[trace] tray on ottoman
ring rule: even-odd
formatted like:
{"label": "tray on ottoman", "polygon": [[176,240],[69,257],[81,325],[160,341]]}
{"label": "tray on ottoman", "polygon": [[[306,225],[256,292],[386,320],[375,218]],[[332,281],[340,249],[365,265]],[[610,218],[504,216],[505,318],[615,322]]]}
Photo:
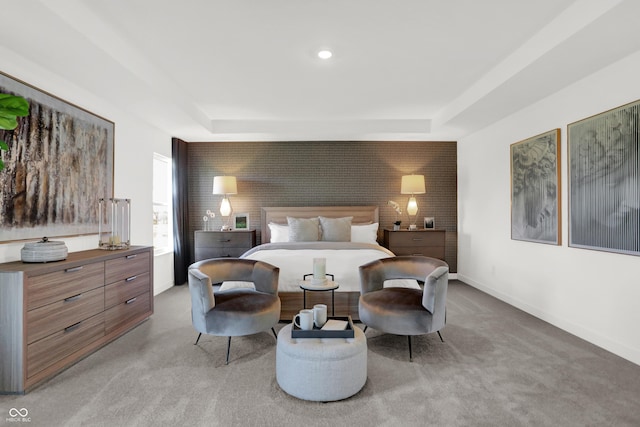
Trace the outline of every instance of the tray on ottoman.
{"label": "tray on ottoman", "polygon": [[291,334],[292,338],[354,338],[354,325],[351,316],[345,317],[328,317],[327,321],[332,320],[330,319],[345,321],[347,322],[347,327],[342,330],[325,330],[318,328],[314,325],[314,328],[310,330],[302,330],[294,323],[292,323],[292,327]]}

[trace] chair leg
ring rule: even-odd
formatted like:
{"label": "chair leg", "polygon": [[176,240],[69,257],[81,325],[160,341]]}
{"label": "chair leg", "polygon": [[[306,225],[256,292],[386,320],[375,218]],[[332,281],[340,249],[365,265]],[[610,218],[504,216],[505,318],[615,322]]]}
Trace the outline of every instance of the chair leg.
{"label": "chair leg", "polygon": [[272,326],[271,330],[273,334],[277,341],[277,335],[274,328]]}
{"label": "chair leg", "polygon": [[197,345],[202,334],[203,333],[199,333],[199,334],[195,343],[193,344],[196,345]]}
{"label": "chair leg", "polygon": [[441,331],[437,331],[438,334],[441,340],[441,342],[444,342],[444,340],[440,332]]}
{"label": "chair leg", "polygon": [[408,339],[409,352],[410,358],[410,362],[412,362],[412,350],[411,341],[411,337],[409,334]]}
{"label": "chair leg", "polygon": [[230,348],[231,338],[229,335],[228,340],[227,350],[226,361],[225,365],[226,363],[228,366],[229,360]]}
{"label": "chair leg", "polygon": [[366,331],[368,327],[366,324],[363,331],[363,333],[366,332]]}

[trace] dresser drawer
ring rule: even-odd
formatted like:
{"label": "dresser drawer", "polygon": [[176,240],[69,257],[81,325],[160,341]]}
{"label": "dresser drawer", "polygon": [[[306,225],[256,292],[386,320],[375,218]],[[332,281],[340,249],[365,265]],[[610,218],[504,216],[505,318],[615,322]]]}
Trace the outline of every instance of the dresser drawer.
{"label": "dresser drawer", "polygon": [[143,274],[132,276],[126,279],[110,284],[105,287],[105,308],[109,308],[120,303],[124,302],[145,292],[149,292],[150,286],[150,273],[143,273]]}
{"label": "dresser drawer", "polygon": [[73,296],[67,298],[27,312],[27,343],[30,344],[51,334],[57,332],[88,318],[104,310],[104,287],[99,288]]}
{"label": "dresser drawer", "polygon": [[404,247],[398,247],[394,246],[392,250],[393,253],[398,256],[407,255],[418,255],[440,259],[444,260],[445,254],[445,248],[436,246],[430,247],[418,247],[414,246]]}
{"label": "dresser drawer", "polygon": [[49,366],[62,359],[81,349],[90,343],[104,336],[104,312],[98,314],[79,323],[74,324],[43,339],[27,346],[27,377],[31,377]]}
{"label": "dresser drawer", "polygon": [[142,273],[149,272],[150,252],[142,252],[144,253],[133,254],[106,261],[105,266],[105,283],[108,284],[134,276]]}
{"label": "dresser drawer", "polygon": [[104,285],[104,262],[97,262],[64,269],[60,271],[28,278],[27,302],[27,309],[30,310],[100,287]]}
{"label": "dresser drawer", "polygon": [[227,232],[217,231],[212,232],[196,232],[195,247],[199,248],[203,247],[214,248],[227,248],[240,247],[249,249],[255,245],[255,232],[251,231],[246,232],[242,231],[231,231]]}
{"label": "dresser drawer", "polygon": [[105,333],[108,334],[122,325],[127,323],[135,318],[151,311],[151,305],[150,294],[147,290],[147,292],[132,298],[105,311]]}

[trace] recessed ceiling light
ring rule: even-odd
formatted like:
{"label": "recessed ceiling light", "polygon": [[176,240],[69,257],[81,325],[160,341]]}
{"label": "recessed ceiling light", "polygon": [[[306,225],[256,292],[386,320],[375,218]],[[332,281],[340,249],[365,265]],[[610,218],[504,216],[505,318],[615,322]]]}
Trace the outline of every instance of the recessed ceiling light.
{"label": "recessed ceiling light", "polygon": [[332,57],[332,52],[328,50],[322,50],[318,52],[318,57],[322,59],[328,59]]}

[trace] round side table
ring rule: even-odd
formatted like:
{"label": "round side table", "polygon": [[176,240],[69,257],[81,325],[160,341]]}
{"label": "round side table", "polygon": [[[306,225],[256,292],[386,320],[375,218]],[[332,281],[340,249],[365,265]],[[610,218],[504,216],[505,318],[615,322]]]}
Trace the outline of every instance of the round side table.
{"label": "round side table", "polygon": [[311,280],[304,280],[300,283],[300,287],[303,291],[303,309],[306,308],[306,291],[331,291],[332,307],[332,316],[335,316],[335,290],[339,288],[339,284],[332,280],[327,280],[326,284],[320,285],[314,285]]}

